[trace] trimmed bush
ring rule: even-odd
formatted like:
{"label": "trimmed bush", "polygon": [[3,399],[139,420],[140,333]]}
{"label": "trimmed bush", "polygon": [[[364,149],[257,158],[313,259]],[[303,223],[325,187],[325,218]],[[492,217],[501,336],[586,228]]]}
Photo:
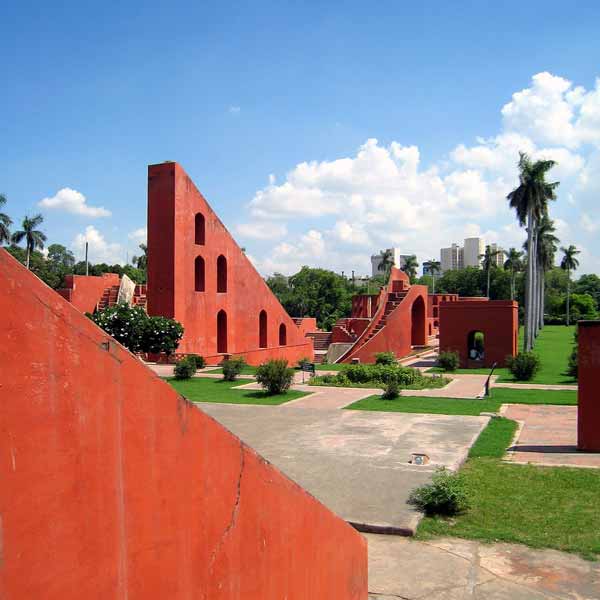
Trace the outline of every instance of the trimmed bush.
{"label": "trimmed bush", "polygon": [[160,316],[147,317],[144,322],[142,330],[141,343],[141,349],[145,352],[157,354],[164,353],[168,356],[172,354],[177,348],[180,340],[183,335],[183,328],[180,323],[172,319]]}
{"label": "trimmed bush", "polygon": [[344,367],[338,374],[345,376],[351,383],[387,383],[392,380],[403,386],[410,385],[414,383],[422,377],[421,373],[416,369],[408,367],[402,367],[396,364],[377,364],[373,365],[367,364],[353,364]]}
{"label": "trimmed bush", "polygon": [[444,352],[441,352],[438,357],[438,364],[444,371],[448,372],[452,372],[456,370],[460,364],[460,360],[458,352],[454,351],[448,351]]}
{"label": "trimmed bush", "polygon": [[396,364],[397,360],[394,352],[380,352],[375,354],[375,364],[387,365]]}
{"label": "trimmed bush", "polygon": [[437,515],[452,516],[465,511],[471,506],[464,478],[461,474],[448,471],[444,468],[440,468],[433,476],[431,483],[422,486],[412,491],[409,497],[409,502],[428,515]]}
{"label": "trimmed bush", "polygon": [[246,364],[245,360],[242,358],[237,358],[233,359],[229,359],[222,361],[221,365],[223,373],[223,379],[227,381],[234,381],[241,372]]}
{"label": "trimmed bush", "polygon": [[271,360],[259,366],[256,373],[256,381],[271,395],[281,394],[286,392],[289,388],[293,380],[294,374],[294,370],[288,367],[288,361],[284,359]]}
{"label": "trimmed bush", "polygon": [[175,379],[187,379],[192,377],[196,371],[196,364],[194,360],[188,357],[184,357],[175,364],[174,371],[174,375]]}
{"label": "trimmed bush", "polygon": [[385,384],[384,391],[382,395],[382,399],[387,400],[392,400],[396,398],[400,395],[398,382],[391,380]]}
{"label": "trimmed bush", "polygon": [[507,366],[517,381],[528,381],[532,379],[540,367],[540,360],[538,356],[532,352],[522,352],[514,356],[507,356],[506,361]]}
{"label": "trimmed bush", "polygon": [[195,364],[196,369],[202,369],[206,366],[206,362],[204,358],[204,357],[194,354],[190,354],[186,357]]}

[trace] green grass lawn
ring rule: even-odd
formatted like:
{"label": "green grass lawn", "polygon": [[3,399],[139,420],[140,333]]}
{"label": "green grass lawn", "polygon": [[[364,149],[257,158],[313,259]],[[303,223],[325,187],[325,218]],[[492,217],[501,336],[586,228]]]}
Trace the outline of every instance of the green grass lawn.
{"label": "green grass lawn", "polygon": [[343,368],[349,366],[346,364],[342,363],[336,364],[316,364],[315,367],[316,371],[339,371]]}
{"label": "green grass lawn", "polygon": [[393,400],[385,400],[377,395],[370,396],[354,403],[346,408],[356,410],[367,410],[389,412],[424,413],[424,414],[479,415],[483,412],[498,412],[502,403],[525,404],[544,404],[577,405],[577,393],[573,391],[517,390],[506,388],[492,388],[491,397],[484,399],[469,399],[439,398],[408,396],[403,395]]}
{"label": "green grass lawn", "polygon": [[[540,357],[541,365],[539,371],[530,382],[517,382],[507,368],[500,368],[493,371],[498,377],[498,383],[526,383],[563,385],[568,384],[577,384],[577,381],[567,374],[568,360],[572,349],[575,326],[549,325],[542,330],[535,343],[534,352]],[[489,374],[490,368],[483,369],[458,369],[455,373],[472,374]],[[429,372],[442,372],[440,368],[434,367]],[[522,341],[520,336],[519,343],[519,350],[522,346]]]}
{"label": "green grass lawn", "polygon": [[[244,365],[241,370],[239,374],[248,375],[256,375],[257,366],[248,365]],[[222,367],[215,367],[208,371],[211,374],[222,374],[223,372]]]}
{"label": "green grass lawn", "polygon": [[277,405],[308,395],[304,392],[292,390],[280,395],[268,395],[265,391],[249,390],[237,390],[235,387],[249,383],[246,381],[237,381],[231,382],[220,379],[197,377],[183,380],[178,380],[168,377],[167,382],[173,386],[177,391],[191,401],[196,402],[210,402],[240,404]]}
{"label": "green grass lawn", "polygon": [[513,465],[501,462],[500,458],[512,440],[516,424],[506,419],[493,419],[471,449],[470,457],[461,470],[470,493],[472,506],[466,513],[451,518],[425,517],[419,525],[416,538],[429,539],[436,536],[452,536],[489,542],[502,542],[521,543],[537,548],[549,548],[578,553],[587,558],[597,560],[600,550],[600,470],[559,467],[541,467],[529,465]]}

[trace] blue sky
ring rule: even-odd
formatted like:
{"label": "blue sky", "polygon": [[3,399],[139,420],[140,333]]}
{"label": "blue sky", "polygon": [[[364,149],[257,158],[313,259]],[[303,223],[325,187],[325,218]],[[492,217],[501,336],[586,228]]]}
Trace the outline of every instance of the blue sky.
{"label": "blue sky", "polygon": [[582,247],[582,272],[600,272],[600,220],[595,211],[600,189],[600,47],[598,3],[521,2],[235,3],[36,3],[22,2],[3,7],[0,16],[0,49],[2,62],[0,190],[8,196],[7,211],[16,222],[26,214],[42,211],[49,242],[64,243],[80,255],[83,239],[90,241],[93,260],[124,261],[142,239],[146,218],[146,165],[165,160],[179,161],[262,272],[292,272],[302,264],[368,272],[370,253],[393,244],[423,260],[439,255],[439,247],[478,233],[507,247],[520,244],[523,236],[506,208],[505,195],[515,183],[518,149],[559,160],[555,175],[561,182],[558,201],[552,210],[563,243]]}

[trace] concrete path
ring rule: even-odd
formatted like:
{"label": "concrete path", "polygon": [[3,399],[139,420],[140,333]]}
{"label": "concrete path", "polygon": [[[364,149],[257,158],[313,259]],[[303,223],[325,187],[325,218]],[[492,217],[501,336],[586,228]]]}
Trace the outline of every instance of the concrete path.
{"label": "concrete path", "polygon": [[482,375],[463,375],[458,374],[449,376],[452,380],[449,384],[442,388],[434,388],[419,390],[402,390],[402,396],[408,396],[439,397],[452,398],[462,398],[473,399],[482,396],[487,376]]}
{"label": "concrete path", "polygon": [[600,453],[577,452],[577,406],[534,405],[506,404],[501,407],[501,414],[506,417],[517,421],[520,425],[515,444],[509,448],[506,460],[517,463],[533,463],[541,465],[553,466],[592,467],[600,468]]}
{"label": "concrete path", "polygon": [[426,542],[421,542],[402,537],[367,534],[369,550],[369,597],[373,600],[475,600],[548,600],[552,599],[597,600],[600,596],[600,563],[587,561],[574,555],[551,550],[536,550],[517,544],[486,544],[458,539],[442,538]]}
{"label": "concrete path", "polygon": [[569,385],[539,384],[517,383],[498,383],[494,382],[492,387],[519,389],[549,390],[554,390],[558,391],[562,390],[577,391],[578,389],[578,385]]}
{"label": "concrete path", "polygon": [[[363,530],[412,535],[421,517],[406,501],[412,489],[430,481],[432,473],[440,466],[457,469],[466,457],[469,447],[488,421],[488,417],[475,417],[313,409],[288,406],[261,406],[207,403],[197,405],[242,439],[341,517]],[[413,452],[428,454],[432,462],[424,466],[409,464]]]}

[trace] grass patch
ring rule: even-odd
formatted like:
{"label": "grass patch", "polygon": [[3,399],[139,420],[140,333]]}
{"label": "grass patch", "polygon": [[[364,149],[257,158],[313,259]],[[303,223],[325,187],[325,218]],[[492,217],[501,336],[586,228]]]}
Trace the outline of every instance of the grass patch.
{"label": "grass patch", "polygon": [[[494,371],[499,383],[526,383],[559,385],[578,384],[576,380],[567,373],[569,357],[573,346],[574,326],[548,325],[542,330],[535,343],[534,351],[540,358],[541,364],[539,370],[532,380],[525,382],[517,382],[507,368],[499,368]],[[491,368],[481,368],[477,369],[457,369],[454,373],[465,374],[489,374]],[[427,371],[434,373],[443,372],[438,366]],[[522,341],[520,336],[518,349],[522,349]]]}
{"label": "grass patch", "polygon": [[237,381],[231,382],[220,379],[197,377],[185,380],[178,380],[168,377],[167,382],[171,385],[181,394],[192,402],[208,402],[242,404],[277,405],[308,395],[304,392],[292,390],[280,395],[268,395],[265,391],[255,390],[240,390],[236,387],[249,383],[245,381]]}
{"label": "grass patch", "polygon": [[[239,374],[248,375],[255,375],[257,367],[250,365],[244,365],[241,370]],[[212,374],[222,374],[224,369],[217,367],[206,372]]]}
{"label": "grass patch", "polygon": [[577,405],[577,392],[569,390],[547,390],[525,389],[495,388],[493,386],[490,391],[492,399],[501,402],[499,403],[526,404],[563,405]]}
{"label": "grass patch", "polygon": [[315,364],[315,367],[316,371],[339,371],[343,368],[348,366],[347,364],[341,363],[336,363],[334,364]]}
{"label": "grass patch", "polygon": [[[314,376],[306,384],[313,386],[339,387],[348,388],[385,389],[385,383],[379,381],[375,381],[362,383],[356,383],[347,381],[343,383],[339,383],[319,376]],[[443,377],[424,377],[414,383],[405,385],[400,385],[398,389],[405,390],[410,390],[433,389],[445,387],[451,380]]]}
{"label": "grass patch", "polygon": [[597,559],[600,552],[600,471],[595,469],[580,469],[561,467],[543,467],[528,465],[514,465],[503,463],[500,459],[511,442],[517,424],[507,419],[497,418],[491,420],[471,449],[468,460],[461,470],[470,494],[471,508],[466,512],[452,518],[424,517],[417,530],[416,539],[427,539],[437,536],[450,536],[492,542],[522,543],[535,548],[553,548],[558,550],[578,553],[589,559]]}
{"label": "grass patch", "polygon": [[497,412],[501,404],[496,400],[487,400],[421,397],[409,396],[401,396],[392,400],[384,400],[379,396],[373,395],[358,401],[344,408],[347,409],[392,412],[457,415],[465,415],[478,416],[483,412]]}

